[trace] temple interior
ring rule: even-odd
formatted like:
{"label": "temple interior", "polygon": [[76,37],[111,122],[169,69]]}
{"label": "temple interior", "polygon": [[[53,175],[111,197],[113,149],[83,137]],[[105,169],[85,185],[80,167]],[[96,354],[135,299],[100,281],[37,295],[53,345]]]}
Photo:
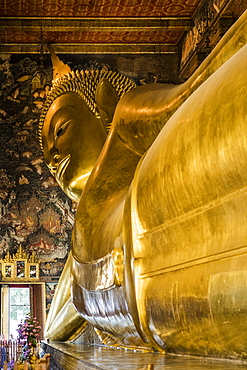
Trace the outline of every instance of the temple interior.
{"label": "temple interior", "polygon": [[[247,292],[245,198],[246,180],[244,159],[247,148],[244,129],[246,119],[246,78],[247,0],[0,0],[0,302],[1,306],[0,347],[16,342],[20,334],[17,329],[30,312],[39,325],[39,355],[50,354],[49,369],[54,370],[93,369],[126,370],[240,369],[247,367]],[[79,131],[75,131],[72,143],[63,143],[65,151],[69,145],[86,157],[89,149],[90,160],[80,172],[78,189],[73,192],[74,181],[67,185],[66,164],[59,162],[60,153],[51,155],[50,125],[54,121],[56,100],[73,110],[79,88],[73,81],[79,76],[84,82],[92,71],[102,71],[101,89],[96,89],[96,109],[88,103],[92,95],[78,94],[86,107],[80,117],[89,117],[92,127],[101,120],[102,137],[92,131],[90,138],[81,144]],[[122,80],[113,92],[112,87],[118,77],[107,77],[109,71],[127,78],[124,93]],[[4,361],[18,360],[15,356],[1,351],[0,369],[4,369]],[[68,120],[59,129],[55,128],[57,143],[67,129]],[[59,84],[66,72],[70,76],[62,88]],[[99,82],[92,82],[87,82],[87,90]],[[61,110],[60,122],[68,114]],[[65,163],[72,163],[70,153]],[[72,91],[69,103],[64,102]],[[110,106],[111,114],[102,105]],[[115,95],[119,88],[122,96]]]}

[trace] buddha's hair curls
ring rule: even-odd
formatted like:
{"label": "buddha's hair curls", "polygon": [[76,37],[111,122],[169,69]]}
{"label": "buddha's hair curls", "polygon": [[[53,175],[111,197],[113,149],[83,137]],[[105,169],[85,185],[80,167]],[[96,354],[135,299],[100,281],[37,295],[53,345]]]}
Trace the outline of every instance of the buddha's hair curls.
{"label": "buddha's hair curls", "polygon": [[[40,146],[43,150],[42,139],[42,129],[46,115],[53,101],[61,95],[67,92],[75,92],[85,101],[91,111],[95,116],[99,116],[99,114],[95,99],[96,89],[102,79],[106,79],[114,86],[119,97],[120,98],[128,91],[137,86],[131,79],[117,72],[102,69],[100,70],[87,70],[73,71],[61,77],[52,83],[53,85],[45,102],[40,116],[38,133]],[[105,130],[109,130],[108,126]]]}

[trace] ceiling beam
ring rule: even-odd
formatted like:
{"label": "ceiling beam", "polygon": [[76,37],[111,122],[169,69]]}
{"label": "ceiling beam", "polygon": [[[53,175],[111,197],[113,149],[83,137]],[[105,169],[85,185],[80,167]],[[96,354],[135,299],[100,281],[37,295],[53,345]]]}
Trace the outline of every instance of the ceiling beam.
{"label": "ceiling beam", "polygon": [[[110,44],[96,44],[82,43],[78,44],[70,43],[55,43],[54,48],[57,54],[75,54],[73,53],[82,54],[172,54],[178,52],[178,48],[176,45],[166,44]],[[40,53],[40,43],[0,43],[0,53],[15,54],[19,54]]]}
{"label": "ceiling beam", "polygon": [[151,29],[155,30],[159,29],[166,30],[178,30],[189,31],[193,26],[193,22],[190,17],[168,18],[164,17],[150,18],[78,18],[63,18],[41,17],[37,18],[23,17],[0,17],[0,27],[6,29],[28,31],[40,31],[41,28],[46,31],[77,31],[88,30],[90,29],[96,31],[109,30],[113,31],[126,30],[130,31],[146,30]]}

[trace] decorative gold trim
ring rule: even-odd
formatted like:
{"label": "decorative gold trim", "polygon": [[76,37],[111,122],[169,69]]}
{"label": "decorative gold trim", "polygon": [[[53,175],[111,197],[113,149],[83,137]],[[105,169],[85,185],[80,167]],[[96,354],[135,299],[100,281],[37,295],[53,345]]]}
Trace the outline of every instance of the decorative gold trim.
{"label": "decorative gold trim", "polygon": [[20,245],[16,253],[12,255],[8,252],[5,257],[5,258],[0,260],[1,267],[0,272],[1,270],[1,280],[4,281],[18,282],[35,281],[39,280],[39,262],[36,257],[34,251],[30,257],[23,249],[21,245]]}
{"label": "decorative gold trim", "polygon": [[[56,53],[75,54],[93,54],[97,53],[102,54],[176,54],[178,51],[178,46],[173,44],[153,44],[143,43],[133,44],[129,43],[127,44],[118,44],[112,43],[104,44],[102,43],[98,44],[94,44],[86,43],[88,44],[78,43],[56,43]],[[25,53],[31,53],[36,54],[40,53],[40,44],[36,43],[1,43],[0,48],[0,53],[14,54]]]}
{"label": "decorative gold trim", "polygon": [[131,31],[131,30],[140,31],[153,29],[155,30],[159,29],[164,30],[176,30],[189,31],[193,26],[193,20],[189,17],[181,17],[177,18],[169,17],[155,17],[147,18],[143,17],[137,18],[130,17],[130,18],[85,18],[80,17],[74,18],[66,17],[66,19],[62,17],[60,18],[46,17],[42,18],[28,17],[0,17],[0,25],[4,26],[4,28],[11,28],[11,30],[16,30],[29,31],[40,30],[41,24],[44,31],[80,31],[89,29],[95,31],[110,29],[112,31],[126,30]]}
{"label": "decorative gold trim", "polygon": [[29,263],[28,266],[28,275],[30,280],[38,280],[39,278],[39,263]]}
{"label": "decorative gold trim", "polygon": [[14,279],[21,280],[26,280],[27,278],[27,259],[16,259],[14,262]]}
{"label": "decorative gold trim", "polygon": [[3,279],[13,279],[14,277],[14,263],[12,262],[3,262],[2,265],[2,273]]}

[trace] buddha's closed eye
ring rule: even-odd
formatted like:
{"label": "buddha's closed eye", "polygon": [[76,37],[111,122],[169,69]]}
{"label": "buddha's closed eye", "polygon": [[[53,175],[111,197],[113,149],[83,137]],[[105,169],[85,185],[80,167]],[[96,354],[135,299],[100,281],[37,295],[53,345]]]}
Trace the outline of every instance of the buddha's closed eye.
{"label": "buddha's closed eye", "polygon": [[56,139],[61,136],[62,136],[64,132],[65,132],[68,125],[71,121],[71,119],[69,120],[65,120],[67,121],[63,122],[64,120],[62,119],[57,125],[58,129],[55,132],[55,139]]}

